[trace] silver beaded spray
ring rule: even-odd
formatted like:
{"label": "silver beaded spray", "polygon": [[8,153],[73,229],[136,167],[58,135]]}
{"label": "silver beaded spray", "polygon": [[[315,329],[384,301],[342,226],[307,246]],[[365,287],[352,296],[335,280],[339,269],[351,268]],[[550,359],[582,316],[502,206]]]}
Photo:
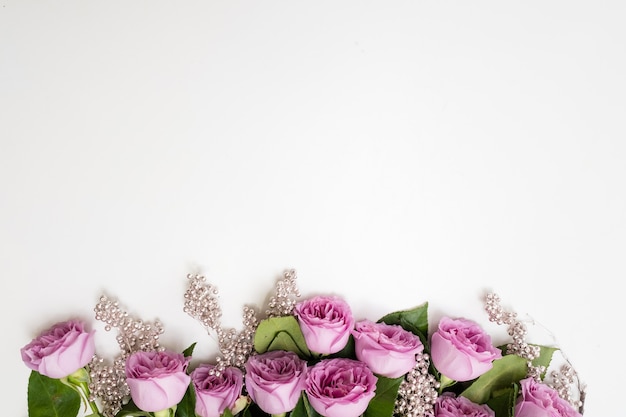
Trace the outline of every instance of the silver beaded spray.
{"label": "silver beaded spray", "polygon": [[395,402],[394,415],[405,417],[424,417],[434,415],[434,406],[438,397],[438,391],[440,384],[433,375],[429,373],[430,359],[428,354],[424,353],[419,353],[416,357],[417,362],[415,367],[406,375],[399,388],[397,397]]}
{"label": "silver beaded spray", "polygon": [[[508,334],[512,337],[513,341],[507,345],[507,354],[515,354],[527,360],[527,376],[533,378],[538,381],[541,381],[541,375],[545,374],[546,367],[533,365],[532,361],[540,355],[540,348],[535,345],[531,345],[526,342],[527,329],[525,324],[517,319],[517,314],[514,312],[509,312],[504,310],[500,303],[500,297],[494,293],[490,293],[486,296],[485,307],[490,321],[500,325],[505,324],[508,326]],[[559,396],[570,403],[582,413],[584,404],[585,388],[579,382],[577,374],[567,359],[567,363],[560,370],[550,373],[551,381],[543,381],[557,391]],[[572,387],[576,386],[579,394],[577,396],[573,394]]]}
{"label": "silver beaded spray", "polygon": [[297,273],[293,268],[284,272],[283,279],[277,281],[275,287],[274,295],[270,297],[266,313],[268,317],[279,317],[293,314],[293,310],[296,304],[296,299],[301,296],[296,282],[297,278]]}
{"label": "silver beaded spray", "polygon": [[[219,293],[216,287],[206,281],[205,276],[188,274],[189,283],[184,296],[185,300],[183,311],[200,322],[209,332],[213,331],[216,333],[220,354],[216,359],[216,364],[214,372],[219,373],[229,366],[234,366],[243,370],[248,357],[254,352],[254,335],[259,321],[256,312],[253,308],[246,306],[243,311],[243,330],[238,332],[234,329],[227,329],[222,326],[220,320],[222,312],[219,300]],[[300,296],[296,283],[297,275],[295,270],[291,269],[284,272],[283,278],[276,283],[274,293],[270,298],[266,312],[268,317],[291,315],[296,302],[295,298]]]}
{"label": "silver beaded spray", "polygon": [[540,380],[542,375],[545,371],[545,367],[532,365],[532,361],[540,355],[540,349],[537,345],[532,345],[526,342],[527,329],[524,323],[517,319],[517,314],[514,312],[509,312],[504,310],[500,303],[500,298],[496,293],[491,293],[486,296],[485,307],[490,321],[500,325],[505,324],[508,326],[507,333],[511,336],[513,341],[507,344],[507,350],[506,354],[515,354],[527,360],[528,372],[528,376]]}
{"label": "silver beaded spray", "polygon": [[243,310],[243,329],[238,333],[235,329],[222,327],[221,322],[222,311],[219,302],[219,293],[216,287],[206,282],[205,276],[189,274],[187,277],[189,281],[188,287],[184,295],[185,300],[183,311],[201,323],[209,333],[213,330],[216,334],[220,354],[216,359],[216,365],[213,371],[218,375],[228,367],[233,366],[243,370],[245,364],[254,347],[254,334],[258,324],[257,314],[253,308],[246,306]]}
{"label": "silver beaded spray", "polygon": [[133,353],[139,351],[146,351],[163,350],[159,343],[159,337],[163,332],[163,325],[158,321],[148,322],[132,316],[127,312],[121,309],[117,300],[113,300],[103,295],[94,309],[96,319],[104,323],[106,332],[116,328],[118,332],[116,339],[120,348],[120,354],[113,359],[112,363],[106,362],[96,354],[89,365],[90,373],[90,382],[89,387],[92,398],[101,403],[103,417],[113,417],[121,409],[122,403],[129,398],[129,389],[126,382],[125,369],[126,359]]}

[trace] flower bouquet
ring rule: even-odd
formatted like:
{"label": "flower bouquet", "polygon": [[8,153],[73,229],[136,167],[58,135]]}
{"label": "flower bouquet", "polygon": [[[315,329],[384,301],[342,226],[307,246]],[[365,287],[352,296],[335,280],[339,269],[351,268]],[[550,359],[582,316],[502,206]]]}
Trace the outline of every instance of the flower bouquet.
{"label": "flower bouquet", "polygon": [[122,417],[266,417],[270,416],[309,417],[462,417],[578,417],[583,415],[584,390],[568,361],[559,371],[547,372],[557,348],[532,344],[526,341],[526,327],[513,313],[504,311],[496,294],[489,294],[484,303],[490,321],[507,326],[511,341],[504,346],[494,346],[490,336],[474,321],[461,317],[441,317],[434,330],[429,332],[428,303],[390,313],[373,322],[370,318],[355,319],[347,302],[335,295],[310,297],[300,300],[295,271],[289,269],[278,282],[262,318],[254,308],[244,307],[242,331],[223,328],[217,290],[200,275],[189,275],[183,310],[217,336],[220,353],[214,361],[191,365],[195,343],[179,353],[160,346],[159,337],[164,331],[161,323],[140,320],[123,311],[115,300],[102,296],[95,308],[96,319],[104,323],[107,331],[117,329],[120,354],[107,361],[96,353],[94,335],[81,320],[71,320],[53,325],[21,349],[23,362],[32,369],[28,386],[29,417],[59,416]]}

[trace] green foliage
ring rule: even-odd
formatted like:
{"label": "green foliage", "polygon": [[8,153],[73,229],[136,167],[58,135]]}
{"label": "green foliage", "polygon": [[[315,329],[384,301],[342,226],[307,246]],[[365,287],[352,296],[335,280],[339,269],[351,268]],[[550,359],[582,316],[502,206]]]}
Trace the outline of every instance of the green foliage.
{"label": "green foliage", "polygon": [[378,321],[381,322],[392,325],[399,325],[404,329],[411,332],[419,337],[423,344],[427,347],[428,339],[428,304],[427,302],[412,309],[394,312],[386,315]]}
{"label": "green foliage", "polygon": [[527,370],[526,360],[516,355],[507,355],[493,362],[492,369],[480,376],[466,389],[461,394],[472,401],[481,404],[486,403],[491,397],[494,392],[508,388],[513,384],[522,379],[526,376]]}
{"label": "green foliage", "polygon": [[191,345],[186,349],[182,352],[185,357],[191,357],[193,353],[193,351],[196,345],[195,341],[192,345]]}
{"label": "green foliage", "polygon": [[370,402],[364,414],[364,417],[392,417],[395,406],[395,403],[400,385],[404,379],[403,377],[393,379],[379,376],[376,387],[376,395]]}
{"label": "green foliage", "polygon": [[[501,358],[493,362],[492,369],[480,376],[467,387],[461,394],[472,401],[480,404],[487,403],[498,395],[511,394],[506,390],[510,390],[517,383],[527,375],[527,360],[516,355],[506,355]],[[550,364],[555,348],[540,346],[540,356],[533,361],[533,365],[548,366]]]}
{"label": "green foliage", "polygon": [[195,410],[195,392],[191,383],[187,389],[181,401],[178,405],[176,410],[175,417],[196,417]]}
{"label": "green foliage", "polygon": [[294,409],[289,413],[289,417],[323,417],[318,413],[316,412],[310,404],[307,397],[304,391],[301,395],[299,400]]}
{"label": "green foliage", "polygon": [[519,386],[513,383],[510,387],[497,392],[494,392],[492,398],[488,401],[486,403],[495,413],[497,417],[513,417],[515,404],[519,393]]}
{"label": "green foliage", "polygon": [[29,417],[60,417],[77,416],[81,403],[81,398],[79,393],[59,380],[47,377],[41,374],[36,371],[32,371],[29,378],[28,389],[28,403]]}
{"label": "green foliage", "polygon": [[258,326],[254,338],[254,347],[257,352],[262,353],[275,350],[284,350],[293,352],[303,359],[309,359],[312,355],[305,342],[304,336],[296,319],[294,316],[272,317],[261,321]]}

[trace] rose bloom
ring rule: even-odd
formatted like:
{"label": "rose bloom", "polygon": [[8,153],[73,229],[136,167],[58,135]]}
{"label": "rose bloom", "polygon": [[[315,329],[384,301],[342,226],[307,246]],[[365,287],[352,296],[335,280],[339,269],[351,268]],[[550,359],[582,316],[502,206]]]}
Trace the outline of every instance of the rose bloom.
{"label": "rose bloom", "polygon": [[357,417],[364,413],[370,401],[375,395],[377,378],[364,362],[346,358],[335,358],[320,361],[310,369],[307,378],[306,393],[311,406],[320,414],[325,417]]}
{"label": "rose bloom", "polygon": [[477,323],[464,319],[452,319],[444,316],[439,322],[437,331],[431,336],[431,359],[436,369],[448,378],[458,381],[466,381],[474,379],[491,369],[493,361],[502,357],[501,351],[492,345],[490,336],[483,331]]}
{"label": "rose bloom", "polygon": [[130,355],[126,362],[126,372],[127,382],[133,402],[143,411],[152,412],[164,410],[172,407],[181,401],[190,382],[190,376],[185,373],[190,359],[179,353],[168,351],[139,351]]}
{"label": "rose bloom", "polygon": [[349,339],[351,330],[354,328],[354,319],[350,308],[344,300],[335,296],[317,296],[299,303],[295,305],[294,313],[297,318],[308,348],[312,351],[319,354],[330,354],[338,352],[345,347]]}
{"label": "rose bloom", "polygon": [[201,417],[220,417],[226,408],[232,411],[238,398],[240,397],[243,385],[243,375],[242,371],[234,367],[229,367],[225,369],[217,375],[211,372],[215,369],[214,365],[206,364],[198,366],[190,375],[194,388],[196,396],[195,413]]}
{"label": "rose bloom", "polygon": [[435,404],[435,412],[434,417],[464,417],[468,416],[475,417],[495,417],[495,412],[486,405],[479,405],[462,396],[456,396],[452,393],[444,393],[438,397]]}
{"label": "rose bloom", "polygon": [[89,363],[93,357],[95,352],[94,331],[87,332],[84,328],[84,323],[78,320],[71,320],[55,324],[21,349],[21,355],[26,366],[48,377],[58,379],[66,377],[72,374]]}
{"label": "rose bloom", "polygon": [[245,383],[248,393],[253,401],[265,412],[269,414],[280,414],[288,412],[294,409],[305,386],[305,379],[307,372],[307,362],[301,359],[293,352],[277,350],[250,356],[245,365]]}
{"label": "rose bloom", "polygon": [[398,325],[391,325],[383,323],[375,323],[366,319],[356,323],[355,328],[352,332],[355,342],[355,351],[357,359],[367,364],[374,373],[391,378],[397,378],[409,372],[416,364],[416,354],[422,352],[424,347],[418,336],[404,329]]}
{"label": "rose bloom", "polygon": [[532,378],[527,378],[520,381],[522,391],[515,408],[515,417],[581,417],[582,415],[568,402],[560,397],[554,389],[543,383],[539,382]]}

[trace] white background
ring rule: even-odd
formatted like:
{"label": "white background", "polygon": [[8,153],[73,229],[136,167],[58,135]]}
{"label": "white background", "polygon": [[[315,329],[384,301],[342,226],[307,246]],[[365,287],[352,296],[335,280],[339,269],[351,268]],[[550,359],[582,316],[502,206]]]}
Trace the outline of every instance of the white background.
{"label": "white background", "polygon": [[506,307],[545,326],[552,335],[542,342],[559,344],[588,385],[588,416],[616,415],[615,400],[625,370],[621,348],[625,236],[626,5],[618,1],[469,2],[275,1],[0,1],[0,276],[2,280],[3,416],[26,417],[27,371],[18,350],[51,323],[79,316],[98,329],[97,344],[104,353],[114,345],[114,333],[104,331],[92,315],[100,293],[117,298],[128,311],[147,320],[161,319],[166,327],[161,343],[176,350],[198,341],[198,361],[213,357],[217,345],[182,309],[187,273],[201,272],[220,289],[225,326],[238,327],[244,304],[262,305],[285,268],[297,268],[302,296],[329,292],[346,297],[358,318],[376,319],[385,313],[430,301],[432,322],[444,314],[469,317],[486,326],[497,341],[506,341],[505,329],[487,322],[481,297],[491,289],[500,294]]}

